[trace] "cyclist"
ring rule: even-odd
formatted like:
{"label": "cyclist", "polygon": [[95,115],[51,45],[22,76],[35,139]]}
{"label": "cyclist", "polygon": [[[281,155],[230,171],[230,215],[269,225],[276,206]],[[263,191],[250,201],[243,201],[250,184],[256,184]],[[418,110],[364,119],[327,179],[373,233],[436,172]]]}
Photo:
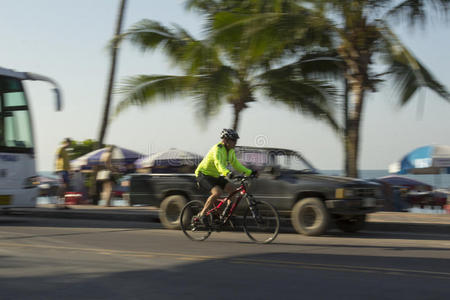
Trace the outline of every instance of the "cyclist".
{"label": "cyclist", "polygon": [[224,191],[229,194],[235,189],[234,185],[226,179],[232,179],[235,175],[227,168],[228,164],[232,165],[234,169],[248,176],[252,175],[256,176],[258,172],[245,167],[237,160],[234,148],[239,137],[238,133],[232,129],[223,129],[220,136],[222,140],[221,142],[213,146],[208,153],[199,164],[195,172],[198,184],[203,188],[207,190],[211,193],[198,217],[202,223],[206,224],[206,216],[203,215],[210,207],[221,195]]}

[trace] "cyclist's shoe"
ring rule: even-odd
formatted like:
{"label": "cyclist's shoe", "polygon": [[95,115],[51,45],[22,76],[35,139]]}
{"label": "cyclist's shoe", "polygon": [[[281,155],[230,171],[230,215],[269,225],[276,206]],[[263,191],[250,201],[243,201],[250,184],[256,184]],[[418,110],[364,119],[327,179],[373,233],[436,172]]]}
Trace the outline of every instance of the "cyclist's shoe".
{"label": "cyclist's shoe", "polygon": [[208,217],[205,215],[198,215],[193,218],[193,223],[195,226],[202,225],[209,226]]}

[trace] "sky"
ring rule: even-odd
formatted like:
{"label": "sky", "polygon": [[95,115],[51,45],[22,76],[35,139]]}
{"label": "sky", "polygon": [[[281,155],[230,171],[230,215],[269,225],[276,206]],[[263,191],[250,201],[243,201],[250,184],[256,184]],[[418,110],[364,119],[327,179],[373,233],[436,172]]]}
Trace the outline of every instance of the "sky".
{"label": "sky", "polygon": [[[52,171],[56,147],[66,136],[76,140],[97,139],[103,108],[110,60],[106,47],[114,32],[119,0],[0,0],[0,66],[18,71],[34,72],[54,78],[61,86],[64,99],[64,111],[54,112],[54,100],[50,84],[38,82],[26,83],[32,113],[36,148],[37,168],[41,171]],[[369,96],[364,109],[364,117],[361,128],[359,169],[387,169],[389,164],[400,159],[406,153],[418,147],[429,144],[450,144],[450,103],[446,102],[429,90],[421,90],[408,105],[400,108],[396,96],[389,84],[385,84],[378,92]],[[225,106],[222,111],[205,125],[198,121],[192,100],[179,98],[167,103],[161,103],[144,107],[132,107],[111,121],[105,142],[148,154],[175,148],[205,154],[219,139],[220,131],[232,125],[231,107]],[[327,170],[341,170],[343,165],[343,151],[341,141],[327,125],[260,98],[242,113],[239,145],[288,148],[301,152],[316,168]],[[399,25],[392,26],[404,43],[446,87],[450,90],[450,23],[434,22],[426,30],[409,28]],[[156,20],[166,25],[176,23],[186,28],[196,36],[201,37],[202,18],[194,12],[186,11],[181,0],[128,0],[124,23],[125,30],[144,18]],[[141,74],[173,74],[178,72],[160,52],[144,53],[128,44],[123,44],[119,51],[116,82],[120,84],[126,77]],[[118,102],[120,96],[115,95],[114,104]]]}

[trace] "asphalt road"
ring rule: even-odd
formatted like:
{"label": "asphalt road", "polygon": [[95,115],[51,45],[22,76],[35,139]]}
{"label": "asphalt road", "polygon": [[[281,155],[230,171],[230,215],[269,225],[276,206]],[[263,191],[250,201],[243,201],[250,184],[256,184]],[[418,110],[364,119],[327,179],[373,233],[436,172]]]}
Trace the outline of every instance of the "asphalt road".
{"label": "asphalt road", "polygon": [[206,242],[194,242],[187,240],[181,232],[162,229],[159,223],[129,222],[100,220],[56,219],[0,216],[0,299],[224,299],[448,299],[450,294],[450,234],[415,234],[378,232],[364,232],[351,235],[335,232],[319,237],[308,237],[295,234],[283,233],[271,245],[258,245],[251,243],[243,232],[228,232],[214,233]]}

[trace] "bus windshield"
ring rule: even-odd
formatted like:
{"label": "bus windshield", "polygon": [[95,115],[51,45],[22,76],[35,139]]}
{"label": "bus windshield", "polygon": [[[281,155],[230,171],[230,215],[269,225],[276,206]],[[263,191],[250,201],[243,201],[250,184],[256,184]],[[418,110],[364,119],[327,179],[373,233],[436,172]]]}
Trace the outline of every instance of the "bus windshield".
{"label": "bus windshield", "polygon": [[33,153],[33,138],[27,100],[24,92],[21,80],[16,78],[4,76],[0,76],[0,152],[23,153]]}

